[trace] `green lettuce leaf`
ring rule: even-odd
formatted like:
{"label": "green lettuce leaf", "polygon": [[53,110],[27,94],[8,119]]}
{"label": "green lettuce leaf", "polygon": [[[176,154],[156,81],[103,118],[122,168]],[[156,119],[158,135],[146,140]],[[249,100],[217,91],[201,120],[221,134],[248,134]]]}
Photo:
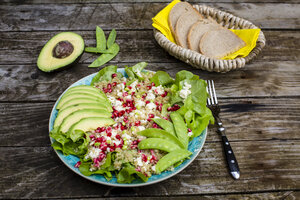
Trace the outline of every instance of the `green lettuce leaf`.
{"label": "green lettuce leaf", "polygon": [[136,171],[134,167],[130,164],[129,163],[125,163],[123,166],[123,167],[117,175],[117,182],[120,183],[131,183],[135,178],[136,180],[136,176],[138,177],[145,182],[148,180],[148,177],[147,177],[143,174],[140,172]]}
{"label": "green lettuce leaf", "polygon": [[160,85],[164,86],[174,82],[174,81],[167,72],[161,71],[157,71],[154,75],[154,76],[150,78],[150,81],[155,83],[156,86]]}
{"label": "green lettuce leaf", "polygon": [[95,83],[102,81],[110,81],[112,78],[111,74],[117,73],[117,66],[115,65],[110,65],[106,67],[105,67],[98,72],[92,80],[91,82],[91,86],[94,86]]}

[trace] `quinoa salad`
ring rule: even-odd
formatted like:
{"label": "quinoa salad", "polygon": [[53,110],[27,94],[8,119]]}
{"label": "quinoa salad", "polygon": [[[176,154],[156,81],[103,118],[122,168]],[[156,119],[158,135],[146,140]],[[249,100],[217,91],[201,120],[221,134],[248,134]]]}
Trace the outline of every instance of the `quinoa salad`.
{"label": "quinoa salad", "polygon": [[56,107],[58,114],[54,124],[54,128],[49,134],[55,141],[52,145],[54,149],[62,151],[64,155],[74,155],[79,157],[80,161],[75,165],[83,175],[102,174],[109,182],[115,174],[118,183],[130,183],[137,178],[146,183],[151,175],[159,174],[167,170],[172,170],[179,165],[192,154],[188,149],[189,142],[202,133],[209,123],[214,121],[211,112],[206,106],[207,93],[205,81],[190,72],[184,70],[177,73],[175,79],[171,78],[168,73],[161,71],[154,72],[144,70],[148,63],[142,62],[131,67],[125,66],[126,77],[117,71],[117,66],[111,65],[100,70],[93,79],[90,86],[76,86],[68,90],[62,97]]}

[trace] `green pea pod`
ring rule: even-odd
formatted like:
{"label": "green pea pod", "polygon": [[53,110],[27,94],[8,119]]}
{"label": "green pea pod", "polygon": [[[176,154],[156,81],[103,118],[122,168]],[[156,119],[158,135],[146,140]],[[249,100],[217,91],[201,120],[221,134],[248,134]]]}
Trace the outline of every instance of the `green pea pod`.
{"label": "green pea pod", "polygon": [[115,29],[111,29],[113,30],[111,31],[107,40],[107,46],[108,50],[114,43],[116,38],[116,30]]}
{"label": "green pea pod", "polygon": [[175,135],[173,135],[170,133],[166,131],[159,129],[154,128],[150,128],[139,132],[136,134],[141,135],[150,138],[157,138],[166,139],[166,140],[175,144],[183,148],[185,147],[182,144]]}
{"label": "green pea pod", "polygon": [[103,30],[98,26],[96,28],[96,38],[97,46],[96,44],[97,49],[99,49],[101,51],[106,49],[106,38]]}
{"label": "green pea pod", "polygon": [[176,137],[176,135],[173,124],[169,121],[164,119],[158,118],[152,118],[152,120],[162,128],[169,133],[170,133]]}
{"label": "green pea pod", "polygon": [[119,50],[120,49],[118,44],[114,43],[110,48],[109,50],[110,50],[114,53],[112,54],[103,54],[96,59],[93,63],[88,66],[89,67],[99,67],[108,62],[112,59],[118,54]]}
{"label": "green pea pod", "polygon": [[181,161],[182,160],[186,159],[188,157],[192,154],[190,151],[183,149],[179,149],[174,151],[173,151],[162,157],[157,163],[155,167],[157,173],[159,174],[176,163]]}
{"label": "green pea pod", "polygon": [[188,138],[186,122],[185,124],[184,120],[180,114],[176,112],[174,112],[170,114],[171,119],[174,125],[175,130],[177,137],[182,143],[187,150],[188,144],[189,138]]}
{"label": "green pea pod", "polygon": [[141,149],[156,149],[168,152],[171,152],[176,150],[181,149],[178,145],[165,139],[157,138],[148,138],[144,140],[143,140],[138,144],[138,148]]}
{"label": "green pea pod", "polygon": [[85,50],[85,52],[94,53],[99,53],[108,54],[112,54],[113,52],[111,49],[101,50],[96,47],[86,47]]}

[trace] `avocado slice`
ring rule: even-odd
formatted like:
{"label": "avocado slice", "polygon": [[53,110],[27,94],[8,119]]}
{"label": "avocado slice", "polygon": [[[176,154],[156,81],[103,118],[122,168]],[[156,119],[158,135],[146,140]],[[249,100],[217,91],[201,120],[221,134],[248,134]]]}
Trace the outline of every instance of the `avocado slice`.
{"label": "avocado slice", "polygon": [[79,110],[88,109],[92,109],[101,110],[105,112],[112,112],[112,108],[105,106],[101,105],[103,104],[91,103],[82,103],[80,104],[72,105],[63,109],[59,110],[59,111],[55,120],[54,124],[54,128],[57,127],[59,127],[64,119],[65,118],[72,113],[77,111]]}
{"label": "avocado slice", "polygon": [[92,90],[81,90],[77,89],[79,90],[73,90],[69,92],[69,91],[66,92],[63,96],[63,97],[71,94],[79,93],[84,94],[82,93],[89,95],[97,97],[104,99],[107,99],[107,97],[101,93],[97,92],[95,92]]}
{"label": "avocado slice", "polygon": [[67,116],[63,121],[60,126],[59,131],[66,133],[72,125],[84,118],[93,117],[99,117],[110,118],[112,114],[106,111],[94,109],[82,109],[84,110],[79,110]]}
{"label": "avocado slice", "polygon": [[102,97],[94,96],[89,94],[83,93],[75,93],[71,94],[63,95],[59,102],[58,103],[56,107],[56,109],[60,109],[64,104],[73,99],[80,98],[94,99],[95,100],[106,102],[108,101],[105,97],[101,96]]}
{"label": "avocado slice", "polygon": [[111,110],[111,106],[110,103],[109,103],[105,101],[99,101],[98,99],[82,98],[75,98],[65,103],[64,104],[60,109],[63,109],[72,105],[84,103],[94,103],[98,104],[103,107],[109,107]]}
{"label": "avocado slice", "polygon": [[115,121],[114,120],[110,118],[98,117],[91,117],[89,118],[84,118],[80,120],[80,121],[76,123],[69,129],[68,134],[72,134],[75,130],[80,130],[85,132],[89,131],[94,130],[99,127],[102,127],[111,125],[115,123]]}
{"label": "avocado slice", "polygon": [[84,42],[83,38],[79,35],[75,33],[71,32],[63,32],[56,35],[49,40],[42,49],[40,53],[37,61],[37,65],[39,69],[45,72],[50,72],[70,65],[76,61],[82,54],[84,50]]}
{"label": "avocado slice", "polygon": [[104,101],[100,101],[97,99],[81,98],[76,98],[74,99],[73,99],[65,103],[64,104],[60,109],[63,109],[70,106],[78,104],[87,103],[95,103],[99,105],[100,106],[105,107],[109,107],[109,109],[112,109],[110,103]]}
{"label": "avocado slice", "polygon": [[75,86],[68,89],[66,93],[70,92],[74,90],[80,90],[89,91],[93,91],[97,93],[100,93],[102,95],[107,96],[103,93],[104,92],[99,89],[89,85],[77,85],[79,86]]}

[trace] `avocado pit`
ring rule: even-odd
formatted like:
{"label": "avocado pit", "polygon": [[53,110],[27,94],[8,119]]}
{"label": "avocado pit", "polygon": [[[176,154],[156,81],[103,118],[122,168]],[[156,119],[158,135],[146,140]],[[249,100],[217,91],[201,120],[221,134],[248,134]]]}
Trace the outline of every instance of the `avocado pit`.
{"label": "avocado pit", "polygon": [[52,53],[53,57],[58,58],[60,59],[65,58],[71,55],[74,50],[74,46],[69,42],[67,41],[60,41],[60,42],[56,44],[56,45],[53,49]]}

